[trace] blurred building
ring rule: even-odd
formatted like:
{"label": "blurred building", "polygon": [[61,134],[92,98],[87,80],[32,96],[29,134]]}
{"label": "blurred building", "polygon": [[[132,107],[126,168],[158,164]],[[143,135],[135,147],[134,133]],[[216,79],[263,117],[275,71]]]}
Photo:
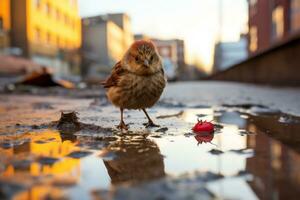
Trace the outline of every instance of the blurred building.
{"label": "blurred building", "polygon": [[247,48],[248,44],[246,35],[241,35],[240,40],[236,42],[220,42],[216,43],[214,53],[214,59],[213,70],[214,72],[221,71],[225,70],[238,63],[248,58],[248,52]]}
{"label": "blurred building", "polygon": [[9,33],[11,24],[10,21],[10,1],[8,0],[0,0],[0,51],[5,48],[9,46]]}
{"label": "blurred building", "polygon": [[134,40],[151,40],[151,37],[148,36],[144,34],[135,34],[134,36]]}
{"label": "blurred building", "polygon": [[155,44],[157,48],[159,53],[163,59],[165,70],[167,75],[169,79],[176,79],[181,76],[184,72],[186,67],[185,61],[184,46],[184,41],[182,40],[176,39],[166,40],[156,39],[152,39],[152,40]]}
{"label": "blurred building", "polygon": [[123,44],[125,49],[127,50],[132,43],[134,39],[134,37],[131,28],[131,22],[130,18],[127,14],[121,13],[116,13],[114,14],[109,14],[107,15],[109,20],[113,21],[116,24],[122,29],[123,33]]}
{"label": "blurred building", "polygon": [[291,36],[300,32],[300,1],[298,0],[249,0],[249,51],[251,54],[268,49],[270,47],[283,41],[287,39]]}
{"label": "blurred building", "polygon": [[82,19],[82,39],[83,61],[83,70],[85,75],[92,74],[103,74],[110,72],[112,67],[120,60],[133,41],[133,35],[131,31],[131,26],[130,19],[128,15],[121,13],[116,14],[110,14],[91,17],[86,18]]}
{"label": "blurred building", "polygon": [[5,42],[1,42],[3,47],[14,49],[18,48],[22,55],[42,65],[52,67],[57,74],[62,75],[67,75],[72,72],[77,73],[79,68],[79,55],[77,51],[81,45],[81,22],[77,5],[77,0],[61,1],[47,0],[26,0],[22,1],[14,0],[0,0],[0,18],[2,29],[1,33],[6,33],[6,37]]}

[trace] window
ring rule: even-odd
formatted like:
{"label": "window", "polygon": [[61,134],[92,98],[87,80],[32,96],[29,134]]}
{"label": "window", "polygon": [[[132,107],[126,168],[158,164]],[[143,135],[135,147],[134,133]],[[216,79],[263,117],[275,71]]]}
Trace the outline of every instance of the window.
{"label": "window", "polygon": [[35,8],[40,8],[41,4],[41,0],[34,0],[34,4]]}
{"label": "window", "polygon": [[250,5],[249,9],[250,7],[249,14],[251,17],[257,14],[257,0],[249,0],[249,5]]}
{"label": "window", "polygon": [[64,15],[64,21],[67,26],[69,23],[69,17],[66,15]]}
{"label": "window", "polygon": [[75,7],[77,3],[76,0],[69,0],[70,3],[72,7]]}
{"label": "window", "polygon": [[0,19],[0,30],[3,30],[3,20],[1,16]]}
{"label": "window", "polygon": [[36,41],[40,41],[41,37],[41,32],[39,28],[35,28],[34,35],[35,42]]}
{"label": "window", "polygon": [[54,19],[57,19],[58,11],[56,8],[53,8],[53,15]]}
{"label": "window", "polygon": [[255,6],[257,4],[257,0],[249,0],[251,6]]}
{"label": "window", "polygon": [[84,18],[83,23],[85,26],[89,26],[91,24],[91,20],[89,19],[85,19]]}
{"label": "window", "polygon": [[46,35],[46,40],[47,44],[50,44],[51,40],[51,35],[48,31]]}
{"label": "window", "polygon": [[58,35],[56,38],[56,46],[59,47],[60,45],[60,39]]}
{"label": "window", "polygon": [[60,47],[63,48],[64,48],[65,44],[64,43],[64,39],[62,38],[60,38],[59,42],[60,40]]}
{"label": "window", "polygon": [[291,5],[290,3],[291,7],[290,10],[291,10],[290,14],[291,26],[291,31],[295,31],[300,30],[300,1],[298,0],[291,0]]}
{"label": "window", "polygon": [[249,37],[250,35],[249,49],[251,52],[255,52],[257,50],[258,46],[257,29],[257,27],[256,26],[252,26],[251,28],[250,26]]}
{"label": "window", "polygon": [[51,8],[49,3],[46,3],[44,7],[45,11],[45,14],[46,12],[49,16],[51,13]]}
{"label": "window", "polygon": [[59,10],[57,8],[56,13],[56,20],[58,20],[58,22],[61,18],[61,14]]}
{"label": "window", "polygon": [[77,21],[75,19],[73,22],[73,29],[76,30],[77,26]]}
{"label": "window", "polygon": [[273,10],[272,15],[272,39],[275,39],[283,37],[284,31],[284,10],[283,6],[278,6]]}

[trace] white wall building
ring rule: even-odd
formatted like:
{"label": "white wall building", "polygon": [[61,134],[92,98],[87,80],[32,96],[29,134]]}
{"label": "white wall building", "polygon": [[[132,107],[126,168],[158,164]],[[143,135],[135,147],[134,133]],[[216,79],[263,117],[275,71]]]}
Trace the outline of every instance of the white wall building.
{"label": "white wall building", "polygon": [[244,60],[248,57],[247,44],[247,39],[245,36],[241,36],[240,40],[236,42],[220,42],[215,45],[214,65],[213,67],[215,72],[217,71],[221,71],[225,70],[238,63]]}

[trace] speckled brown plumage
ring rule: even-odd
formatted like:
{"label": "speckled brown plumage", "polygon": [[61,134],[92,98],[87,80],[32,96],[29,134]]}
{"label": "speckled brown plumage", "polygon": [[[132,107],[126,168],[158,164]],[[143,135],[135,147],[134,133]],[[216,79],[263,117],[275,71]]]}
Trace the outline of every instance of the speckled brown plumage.
{"label": "speckled brown plumage", "polygon": [[119,127],[122,129],[128,129],[123,120],[123,109],[142,109],[145,113],[149,121],[147,126],[156,126],[150,118],[145,109],[153,106],[159,99],[166,84],[166,80],[161,60],[153,43],[149,41],[140,40],[142,41],[136,41],[129,49],[124,56],[122,60],[115,65],[109,77],[103,84],[106,89],[107,87],[107,96],[110,101],[121,110],[121,121]]}

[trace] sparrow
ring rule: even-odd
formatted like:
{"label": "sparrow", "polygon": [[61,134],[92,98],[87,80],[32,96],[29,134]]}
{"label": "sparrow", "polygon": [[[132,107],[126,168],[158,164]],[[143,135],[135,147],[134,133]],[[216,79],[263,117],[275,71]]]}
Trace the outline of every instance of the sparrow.
{"label": "sparrow", "polygon": [[152,107],[159,99],[166,85],[166,80],[162,63],[162,61],[156,48],[152,41],[148,40],[139,40],[134,42],[126,52],[120,62],[117,62],[113,68],[110,75],[102,84],[106,90],[107,97],[111,103],[120,109],[121,118],[120,123],[117,127],[122,130],[128,128],[123,119],[123,113],[124,109],[137,109],[142,110],[148,119],[148,123],[143,124],[147,127],[159,127],[152,120],[145,109]]}

